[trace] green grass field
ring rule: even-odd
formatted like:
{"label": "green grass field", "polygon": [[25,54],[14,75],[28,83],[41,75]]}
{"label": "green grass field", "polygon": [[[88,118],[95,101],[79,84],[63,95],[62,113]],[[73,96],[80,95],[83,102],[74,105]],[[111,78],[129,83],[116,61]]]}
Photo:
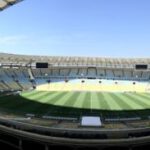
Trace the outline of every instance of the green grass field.
{"label": "green grass field", "polygon": [[116,93],[96,92],[49,92],[37,91],[33,91],[31,92],[25,92],[21,94],[21,96],[30,100],[39,102],[40,103],[49,104],[57,106],[69,107],[85,109],[102,110],[130,110],[149,109],[150,107],[150,94],[144,93]]}
{"label": "green grass field", "polygon": [[93,113],[98,114],[104,111],[107,113],[108,112],[112,112],[108,114],[110,115],[115,112],[116,112],[117,115],[119,110],[119,114],[123,113],[127,111],[132,111],[133,113],[145,110],[149,115],[150,111],[150,94],[146,93],[117,93],[95,92],[63,92],[33,91],[29,91],[27,92],[23,92],[19,95],[4,96],[0,96],[0,110],[9,110],[13,112],[28,113],[33,113],[41,115],[67,115],[71,114],[72,116],[75,115],[89,114]]}

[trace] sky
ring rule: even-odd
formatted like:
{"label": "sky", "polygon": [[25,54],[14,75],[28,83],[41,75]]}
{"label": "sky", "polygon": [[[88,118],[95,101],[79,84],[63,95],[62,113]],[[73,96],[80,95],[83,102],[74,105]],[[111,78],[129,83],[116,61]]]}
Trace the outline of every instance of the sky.
{"label": "sky", "polygon": [[0,52],[9,53],[33,55],[63,56],[87,56],[96,57],[94,56],[103,57],[150,57],[150,0],[24,0],[24,1],[6,9],[0,13]]}

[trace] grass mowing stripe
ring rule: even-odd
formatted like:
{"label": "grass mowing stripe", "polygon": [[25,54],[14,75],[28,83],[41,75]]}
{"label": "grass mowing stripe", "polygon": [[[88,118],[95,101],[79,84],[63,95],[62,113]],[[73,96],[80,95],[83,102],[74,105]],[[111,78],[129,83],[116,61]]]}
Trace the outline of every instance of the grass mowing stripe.
{"label": "grass mowing stripe", "polygon": [[33,95],[32,95],[25,97],[31,100],[35,100],[35,101],[41,97],[47,92],[44,91],[39,91],[39,92]]}
{"label": "grass mowing stripe", "polygon": [[[28,105],[29,107],[31,103],[39,103],[38,105],[41,105],[39,102],[41,99],[43,97],[44,97],[49,94],[49,92],[45,92],[47,93],[44,93],[44,96],[43,94],[41,98],[40,96],[40,100],[36,99],[34,101],[32,100],[28,100],[24,101],[21,103],[15,104],[17,105],[13,107],[15,108],[16,107],[22,109],[24,111],[28,110]],[[20,100],[21,102],[21,99]],[[33,104],[33,105],[34,105],[35,104]]]}
{"label": "grass mowing stripe", "polygon": [[139,94],[149,100],[150,100],[150,94],[148,93],[139,93]]}
{"label": "grass mowing stripe", "polygon": [[[55,104],[54,102],[54,105],[59,106],[64,106],[64,103],[71,97],[73,93],[69,92],[63,92],[66,94],[60,98]],[[62,108],[60,107],[55,107],[55,108],[51,107],[51,109],[48,109],[45,115],[47,115],[51,113],[53,109],[54,112],[54,108],[56,112],[58,110],[56,108]],[[62,109],[58,109],[60,110]]]}
{"label": "grass mowing stripe", "polygon": [[109,110],[110,108],[110,107],[107,101],[104,96],[104,93],[102,92],[98,92],[100,93],[97,93],[99,100],[99,105],[102,107],[99,107],[103,110]]}
{"label": "grass mowing stripe", "polygon": [[122,100],[123,98],[124,102],[125,100],[127,104],[128,102],[128,105],[131,105],[129,106],[133,108],[130,110],[142,109],[141,105],[137,104],[131,97],[128,97],[127,93],[124,94],[120,93],[119,95]]}
{"label": "grass mowing stripe", "polygon": [[104,97],[106,98],[104,99],[108,99],[106,100],[110,102],[108,103],[111,110],[122,110],[122,109],[118,104],[115,99],[113,99],[112,95],[111,97],[112,93],[105,93]]}
{"label": "grass mowing stripe", "polygon": [[116,93],[111,93],[112,98],[115,100],[120,107],[121,108],[125,110],[127,110],[132,109],[131,105],[128,105],[130,104],[119,96],[121,94],[119,93],[120,94]]}
{"label": "grass mowing stripe", "polygon": [[74,107],[74,105],[76,101],[80,95],[80,92],[71,92],[73,93],[69,100],[67,100],[64,104],[64,106],[67,106]]}
{"label": "grass mowing stripe", "polygon": [[136,99],[141,106],[143,106],[143,108],[150,108],[150,102],[145,99],[141,97],[136,94],[129,94],[133,97],[136,98]]}
{"label": "grass mowing stripe", "polygon": [[[55,104],[53,103],[61,98],[59,97],[61,97],[66,94],[63,92],[58,92],[58,93],[55,97],[51,99],[51,103],[50,102],[49,100],[49,104],[41,105],[43,104],[37,103],[33,103],[33,105],[32,106],[28,106],[27,110],[28,108],[28,111],[33,111],[39,113],[37,112],[41,110],[39,109],[43,109],[43,106],[47,105],[52,104]],[[46,113],[46,110],[45,111]]]}
{"label": "grass mowing stripe", "polygon": [[100,105],[98,96],[96,92],[91,92],[91,109],[100,109],[101,106]]}
{"label": "grass mowing stripe", "polygon": [[34,101],[34,97],[37,98],[35,97],[41,93],[44,93],[41,91],[37,91],[28,95],[21,94],[21,96],[26,98],[27,99],[33,99]]}
{"label": "grass mowing stripe", "polygon": [[149,97],[150,96],[150,92],[146,93],[141,93],[147,95]]}
{"label": "grass mowing stripe", "polygon": [[[44,103],[46,100],[45,100],[50,94],[51,96],[55,94],[53,93],[48,91],[46,92],[42,92],[44,93],[39,95],[41,96],[38,96],[35,100],[38,102]],[[58,93],[57,92],[57,94],[58,94]]]}
{"label": "grass mowing stripe", "polygon": [[29,96],[39,93],[39,91],[33,90],[35,91],[22,92],[20,95],[24,97],[29,97],[27,96],[31,97]]}
{"label": "grass mowing stripe", "polygon": [[138,96],[145,99],[150,105],[150,97],[149,97],[145,95],[142,94],[144,93],[137,93],[137,97]]}
{"label": "grass mowing stripe", "polygon": [[148,105],[150,108],[150,104],[149,100],[148,100],[144,98],[139,95],[138,96],[136,92],[134,95],[134,92],[131,96],[135,98],[140,102],[143,107],[146,106],[146,109]]}
{"label": "grass mowing stripe", "polygon": [[[44,93],[35,99],[36,102],[40,102],[42,98],[44,99],[46,95],[50,94],[50,92],[46,91],[48,92],[42,92]],[[16,107],[23,107],[24,105],[28,105],[29,100],[25,101],[15,106]],[[32,99],[32,101],[33,101],[33,100]]]}
{"label": "grass mowing stripe", "polygon": [[46,95],[50,93],[48,91],[46,92],[47,91],[43,92],[45,91],[41,92],[35,96],[34,95],[34,100],[33,98],[32,96],[32,100],[38,101],[37,102],[41,100],[43,97],[44,99]]}
{"label": "grass mowing stripe", "polygon": [[57,100],[58,101],[64,96],[68,93],[66,92],[57,92],[57,95],[53,97],[50,99],[49,98],[48,104],[53,104],[53,106],[56,102],[57,104]]}
{"label": "grass mowing stripe", "polygon": [[126,97],[131,100],[135,103],[135,104],[139,106],[138,108],[140,109],[144,109],[146,106],[142,101],[137,99],[138,98],[133,97],[133,95],[132,95],[128,93],[127,92]]}
{"label": "grass mowing stripe", "polygon": [[86,94],[84,98],[84,100],[82,104],[82,108],[91,109],[91,93],[90,92],[86,92]]}
{"label": "grass mowing stripe", "polygon": [[82,108],[82,106],[84,99],[86,95],[86,92],[80,92],[80,94],[76,101],[74,105],[74,107],[78,108]]}
{"label": "grass mowing stripe", "polygon": [[[57,113],[60,113],[62,110],[62,113],[64,113],[66,109],[63,107],[67,107],[67,105],[65,103],[69,102],[71,98],[74,98],[74,94],[77,94],[74,92],[66,92],[66,96],[65,94],[59,101],[56,101],[58,102],[54,104],[57,106],[64,106],[62,107],[57,107],[53,108],[53,107],[48,111],[47,112],[45,115],[47,115],[54,111]],[[73,108],[73,106],[74,105],[69,105],[69,107],[72,107],[72,108],[69,108],[72,110]],[[67,108],[67,112],[68,114],[68,110]],[[75,99],[74,100],[75,102]]]}
{"label": "grass mowing stripe", "polygon": [[50,99],[51,99],[58,95],[59,92],[49,92],[49,93],[45,95],[46,96],[42,98],[38,101],[41,103],[45,103],[49,104]]}
{"label": "grass mowing stripe", "polygon": [[59,99],[60,100],[53,104],[57,105],[64,106],[65,102],[66,102],[71,99],[69,98],[74,94],[71,92],[67,92],[64,96]]}

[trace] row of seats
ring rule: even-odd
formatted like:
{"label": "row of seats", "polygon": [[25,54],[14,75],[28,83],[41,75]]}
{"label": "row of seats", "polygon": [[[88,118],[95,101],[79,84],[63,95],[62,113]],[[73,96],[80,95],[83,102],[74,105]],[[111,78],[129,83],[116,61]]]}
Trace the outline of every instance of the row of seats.
{"label": "row of seats", "polygon": [[8,90],[6,91],[11,90],[26,90],[31,88],[32,87],[32,83],[30,82],[29,73],[28,75],[28,70],[26,68],[16,69],[11,68],[7,69],[2,69],[1,67],[0,72],[0,90]]}
{"label": "row of seats", "polygon": [[[76,68],[74,69],[33,69],[31,70],[33,77],[46,77],[44,76],[53,77],[59,76],[72,77],[92,77],[108,78],[112,79],[112,78],[133,79],[147,79],[147,81],[150,77],[150,72],[125,70],[127,71],[121,70],[112,70],[100,69],[92,68],[90,69]],[[17,79],[28,78],[29,78],[29,73],[27,68],[23,68],[17,69],[10,68],[8,69],[0,69],[0,76],[6,76],[7,79],[13,77]]]}
{"label": "row of seats", "polygon": [[74,77],[84,77],[103,78],[118,79],[118,78],[125,79],[129,80],[128,79],[132,80],[135,79],[148,80],[150,77],[150,72],[127,70],[126,71],[122,70],[114,70],[100,69],[92,68],[88,69],[80,68],[76,68],[74,69],[32,69],[33,76],[36,77],[49,76],[47,77],[55,76],[53,77],[57,76]]}

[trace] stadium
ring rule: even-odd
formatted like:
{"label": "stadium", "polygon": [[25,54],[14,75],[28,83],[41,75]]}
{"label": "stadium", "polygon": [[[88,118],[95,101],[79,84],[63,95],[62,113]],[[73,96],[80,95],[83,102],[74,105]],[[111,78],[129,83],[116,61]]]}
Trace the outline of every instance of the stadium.
{"label": "stadium", "polygon": [[[0,52],[0,146],[14,150],[26,150],[32,148],[39,150],[61,149],[72,150],[108,150],[113,149],[133,150],[150,149],[150,62],[150,58],[130,58],[110,57],[58,56],[31,55],[7,53]],[[23,0],[0,0],[0,12],[9,7]],[[4,43],[0,41],[0,46]]]}
{"label": "stadium", "polygon": [[[11,129],[5,130],[9,133],[9,130],[19,132],[22,134],[30,134],[32,135],[26,138],[42,135],[38,142],[42,145],[42,138],[52,138],[53,140],[45,145],[48,150],[48,145],[58,144],[67,146],[68,148],[78,144],[78,148],[88,146],[92,148],[100,147],[105,148],[108,146],[120,146],[123,148],[133,148],[137,146],[149,143],[149,110],[150,104],[149,100],[150,96],[149,77],[150,79],[149,67],[150,59],[122,59],[74,57],[59,57],[37,56],[16,55],[1,53],[0,56],[0,74],[1,80],[0,84],[1,96],[0,108],[1,112],[1,124]],[[23,144],[25,140],[20,137]],[[11,141],[13,145],[15,140]],[[18,133],[10,133],[14,135]]]}

